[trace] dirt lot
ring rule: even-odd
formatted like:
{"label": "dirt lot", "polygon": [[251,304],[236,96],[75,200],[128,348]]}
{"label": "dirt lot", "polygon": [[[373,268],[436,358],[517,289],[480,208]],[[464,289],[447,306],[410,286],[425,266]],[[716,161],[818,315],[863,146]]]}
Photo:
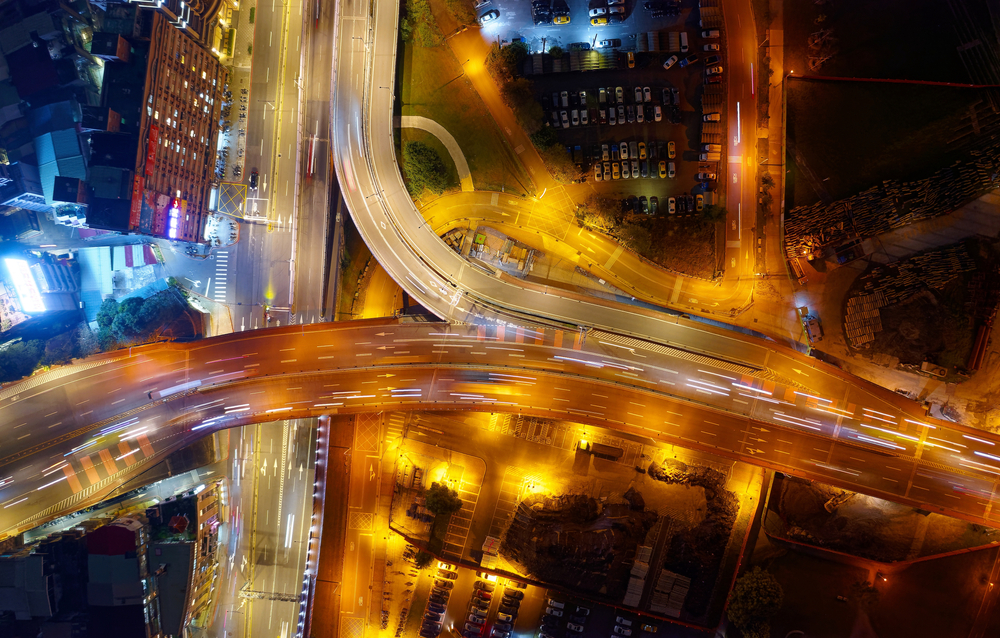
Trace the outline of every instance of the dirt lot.
{"label": "dirt lot", "polygon": [[961,549],[981,546],[1000,540],[1000,530],[980,526],[937,514],[922,515],[911,507],[857,494],[841,505],[832,514],[826,511],[823,504],[843,491],[823,484],[777,478],[772,491],[770,508],[777,511],[786,525],[785,533],[788,538],[882,562],[891,562],[928,556]]}

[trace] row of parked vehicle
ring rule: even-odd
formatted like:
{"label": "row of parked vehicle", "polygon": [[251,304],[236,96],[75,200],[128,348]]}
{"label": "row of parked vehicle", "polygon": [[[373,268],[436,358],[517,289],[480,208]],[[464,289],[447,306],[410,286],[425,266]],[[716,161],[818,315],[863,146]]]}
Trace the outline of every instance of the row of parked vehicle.
{"label": "row of parked vehicle", "polygon": [[445,613],[454,583],[458,576],[455,565],[439,561],[437,572],[425,610],[424,617],[419,634],[424,638],[435,638],[442,632],[442,619]]}
{"label": "row of parked vehicle", "polygon": [[[587,107],[588,94],[586,90],[574,91],[565,90],[560,92],[553,92],[551,98],[551,108],[567,108],[573,106]],[[624,87],[598,87],[598,103],[600,107],[626,104],[626,92]],[[635,105],[652,103],[654,91],[649,86],[641,87],[637,85],[629,95],[633,97]],[[661,102],[663,106],[680,105],[680,96],[678,88],[664,87],[661,91]]]}
{"label": "row of parked vehicle", "polygon": [[584,626],[590,614],[590,609],[582,606],[576,606],[573,612],[569,613],[565,603],[552,599],[548,599],[545,613],[542,618],[542,627],[540,631],[540,638],[556,638],[552,635],[564,622],[567,630],[576,634],[583,634]]}

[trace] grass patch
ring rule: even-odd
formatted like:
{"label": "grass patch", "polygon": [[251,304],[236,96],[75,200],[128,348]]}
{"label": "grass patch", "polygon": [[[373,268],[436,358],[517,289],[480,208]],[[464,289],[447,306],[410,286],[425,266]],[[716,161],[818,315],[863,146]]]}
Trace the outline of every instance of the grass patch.
{"label": "grass patch", "polygon": [[446,171],[446,186],[445,193],[449,193],[460,191],[460,181],[455,164],[443,143],[442,143],[432,134],[419,129],[407,128],[400,129],[401,142],[404,146],[408,143],[418,142],[424,144],[434,150],[441,159]]}
{"label": "grass patch", "polygon": [[533,186],[527,174],[507,144],[484,104],[465,76],[462,66],[447,47],[424,48],[406,44],[402,72],[400,104],[402,115],[419,115],[435,120],[455,138],[467,160],[476,190],[503,190],[533,193]]}
{"label": "grass patch", "polygon": [[[695,219],[679,219],[661,214],[650,219],[646,225],[650,231],[652,242],[649,254],[642,255],[659,265],[673,271],[697,277],[710,278],[714,275],[716,266],[715,243],[715,224]],[[666,198],[661,198],[660,206],[664,207]]]}
{"label": "grass patch", "polygon": [[[957,137],[968,109],[980,96],[978,91],[940,87],[908,85],[812,81],[792,79],[787,82],[787,135],[789,147],[797,150],[822,187],[834,200],[849,196],[887,179],[907,180],[927,176],[966,154],[947,142]],[[819,198],[815,184],[803,174],[791,154],[787,166],[791,170],[786,203],[787,210],[816,202]]]}

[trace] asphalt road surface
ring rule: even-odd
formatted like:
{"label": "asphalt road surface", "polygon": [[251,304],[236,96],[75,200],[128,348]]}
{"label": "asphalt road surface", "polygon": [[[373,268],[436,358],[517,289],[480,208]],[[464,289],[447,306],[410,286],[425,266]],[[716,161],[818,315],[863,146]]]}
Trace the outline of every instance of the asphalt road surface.
{"label": "asphalt road surface", "polygon": [[0,465],[0,531],[7,536],[93,502],[146,464],[214,429],[279,419],[368,411],[463,409],[516,412],[617,428],[659,441],[694,448],[995,527],[1000,518],[992,506],[1000,467],[999,436],[924,417],[918,405],[888,391],[855,386],[851,379],[801,370],[810,384],[784,382],[774,368],[757,369],[690,351],[594,332],[584,341],[578,332],[513,328],[499,330],[365,320],[343,324],[322,324],[240,333],[193,343],[148,346],[64,368],[5,389],[0,396],[0,435],[9,443]]}

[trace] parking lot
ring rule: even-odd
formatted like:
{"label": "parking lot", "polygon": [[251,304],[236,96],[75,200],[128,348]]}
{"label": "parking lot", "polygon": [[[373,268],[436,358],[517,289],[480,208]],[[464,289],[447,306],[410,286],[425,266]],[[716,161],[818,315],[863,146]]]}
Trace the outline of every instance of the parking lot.
{"label": "parking lot", "polygon": [[[499,0],[481,8],[500,7],[500,18],[487,26],[503,39],[522,37],[533,53],[557,44],[567,51],[590,50],[566,55],[560,63],[566,69],[569,56],[593,61],[589,71],[552,72],[555,62],[547,55],[539,72],[530,75],[547,121],[599,194],[620,198],[646,197],[648,213],[655,196],[659,212],[668,213],[668,198],[675,197],[677,214],[695,213],[696,196],[715,183],[703,179],[718,172],[720,154],[708,162],[701,162],[703,132],[722,131],[722,125],[702,122],[705,113],[717,113],[724,120],[723,83],[705,86],[705,57],[723,55],[721,38],[702,38],[696,11],[685,4],[676,15],[653,16],[642,1],[624,0],[624,21],[606,26],[590,26],[589,11],[619,0],[568,1],[571,23],[534,25],[530,0]],[[665,71],[662,63],[673,54],[665,50],[647,52],[649,31],[656,31],[660,50],[668,48],[667,32],[687,32],[689,52],[677,54],[680,59],[695,54],[699,60],[684,67],[677,63]],[[719,51],[704,51],[705,45],[718,45]],[[655,0],[658,11],[671,5]],[[622,161],[623,148],[635,152]],[[554,15],[560,11],[555,0],[550,8]],[[722,143],[722,134],[711,136],[713,142]],[[671,141],[674,147],[673,158],[668,151]]]}

